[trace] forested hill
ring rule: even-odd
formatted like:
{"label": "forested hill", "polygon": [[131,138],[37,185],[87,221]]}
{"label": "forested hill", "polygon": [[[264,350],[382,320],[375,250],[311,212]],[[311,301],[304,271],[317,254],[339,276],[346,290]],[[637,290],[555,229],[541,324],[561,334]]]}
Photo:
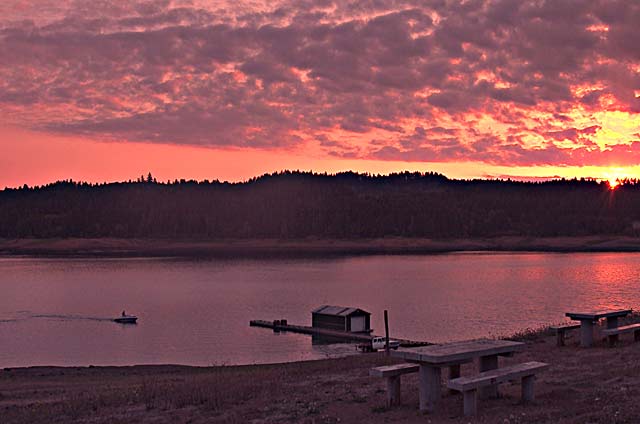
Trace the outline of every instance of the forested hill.
{"label": "forested hill", "polygon": [[180,181],[159,184],[151,176],[131,182],[92,185],[66,181],[35,188],[25,187],[0,191],[0,238],[31,238],[88,237],[205,239],[244,238],[363,238],[393,236],[407,237],[448,238],[508,236],[569,236],[633,234],[633,226],[640,227],[640,186],[636,181],[626,182],[613,191],[604,183],[588,180],[563,180],[539,183],[487,180],[451,180],[439,174],[405,173],[377,176],[348,173],[333,175],[292,172],[283,172],[253,179],[243,183]]}

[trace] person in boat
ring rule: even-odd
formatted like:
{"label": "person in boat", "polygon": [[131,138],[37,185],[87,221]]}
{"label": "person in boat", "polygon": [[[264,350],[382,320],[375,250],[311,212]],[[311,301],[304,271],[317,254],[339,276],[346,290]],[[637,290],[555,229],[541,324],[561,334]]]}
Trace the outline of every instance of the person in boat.
{"label": "person in boat", "polygon": [[122,317],[125,317],[126,315],[124,309],[122,312]]}

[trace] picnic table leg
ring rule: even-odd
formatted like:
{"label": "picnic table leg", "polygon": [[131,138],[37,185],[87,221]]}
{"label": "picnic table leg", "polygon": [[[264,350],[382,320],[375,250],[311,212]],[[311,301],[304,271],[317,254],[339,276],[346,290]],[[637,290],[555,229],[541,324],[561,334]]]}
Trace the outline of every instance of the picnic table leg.
{"label": "picnic table leg", "polygon": [[419,396],[420,412],[434,412],[441,395],[441,370],[439,367],[435,367],[424,364],[420,364],[419,373]]}
{"label": "picnic table leg", "polygon": [[[459,378],[461,375],[460,369],[460,365],[456,365],[450,365],[449,368],[449,380],[456,379],[454,378]],[[457,393],[457,391],[452,389],[449,389],[449,394],[453,394]]]}
{"label": "picnic table leg", "polygon": [[535,375],[531,375],[523,378],[521,382],[522,400],[524,402],[532,402],[535,398],[534,393],[534,389]]}
{"label": "picnic table leg", "polygon": [[389,377],[387,379],[387,406],[390,407],[401,404],[401,380],[399,375],[395,376]]}
{"label": "picnic table leg", "polygon": [[[607,320],[607,329],[617,328],[618,326],[618,317],[608,317]],[[617,343],[618,339],[618,335],[616,334],[617,335],[612,335],[608,336],[609,340],[609,344],[613,346]]]}
{"label": "picnic table leg", "polygon": [[[479,371],[482,372],[492,370],[498,368],[498,355],[492,355],[480,357],[479,367]],[[497,385],[481,388],[479,394],[481,399],[485,399],[491,397],[498,397],[498,389]]]}
{"label": "picnic table leg", "polygon": [[559,328],[556,331],[556,343],[558,347],[566,346],[565,345],[565,331]]}
{"label": "picnic table leg", "polygon": [[581,347],[591,347],[593,344],[593,321],[589,320],[581,320]]}

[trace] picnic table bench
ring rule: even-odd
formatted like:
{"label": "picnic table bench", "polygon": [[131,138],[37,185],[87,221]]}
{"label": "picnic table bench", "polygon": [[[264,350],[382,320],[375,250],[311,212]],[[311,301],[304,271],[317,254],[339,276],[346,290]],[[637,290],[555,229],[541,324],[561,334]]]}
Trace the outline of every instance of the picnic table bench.
{"label": "picnic table bench", "polygon": [[477,411],[477,390],[482,387],[493,386],[506,381],[521,380],[522,394],[522,398],[523,402],[530,402],[534,400],[534,388],[535,374],[538,372],[548,368],[548,364],[540,362],[526,362],[483,372],[477,375],[468,377],[462,377],[451,380],[447,384],[449,388],[463,392],[463,408],[465,416],[475,415]]}
{"label": "picnic table bench", "polygon": [[603,330],[604,335],[608,336],[609,344],[610,346],[614,346],[618,340],[618,335],[620,334],[634,332],[634,341],[640,341],[640,323],[635,324],[630,325]]}
{"label": "picnic table bench", "polygon": [[577,324],[566,324],[555,326],[551,326],[550,328],[555,331],[556,335],[556,343],[558,347],[565,346],[565,336],[567,331],[580,328],[580,323]]}
{"label": "picnic table bench", "polygon": [[387,406],[399,405],[401,402],[401,381],[400,379],[401,375],[417,372],[419,371],[419,367],[417,364],[407,363],[398,364],[378,367],[370,369],[370,376],[379,377],[385,377],[387,384]]}
{"label": "picnic table bench", "polygon": [[[504,340],[490,340],[482,339],[477,340],[458,342],[392,351],[391,356],[403,359],[408,362],[419,364],[419,403],[421,412],[432,412],[436,410],[441,396],[441,367],[449,367],[449,379],[455,379],[460,377],[460,364],[472,362],[475,358],[479,358],[479,367],[481,372],[498,369],[498,356],[510,356],[514,353],[524,349],[524,343]],[[497,396],[497,388],[494,384],[482,389],[481,397]]]}
{"label": "picnic table bench", "polygon": [[[573,320],[580,321],[581,335],[581,347],[589,347],[593,345],[593,339],[594,323],[603,318],[607,318],[607,329],[613,329],[618,327],[618,318],[629,315],[632,311],[631,309],[622,309],[618,310],[606,310],[583,312],[567,312],[565,315]],[[616,340],[617,340],[617,335],[611,335]]]}

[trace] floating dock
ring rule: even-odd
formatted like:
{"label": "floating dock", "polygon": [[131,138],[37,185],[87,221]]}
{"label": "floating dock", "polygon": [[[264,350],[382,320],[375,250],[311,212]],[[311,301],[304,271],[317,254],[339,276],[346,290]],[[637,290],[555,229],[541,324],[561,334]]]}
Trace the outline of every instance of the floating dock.
{"label": "floating dock", "polygon": [[[258,320],[251,320],[249,325],[253,327],[259,327],[272,329],[275,331],[286,331],[290,332],[314,335],[330,338],[341,339],[339,340],[369,343],[374,336],[368,334],[347,332],[307,326],[293,325],[287,323],[283,320],[272,321]],[[415,347],[431,345],[434,344],[429,342],[400,339],[392,337],[393,340],[399,341],[401,347]]]}

